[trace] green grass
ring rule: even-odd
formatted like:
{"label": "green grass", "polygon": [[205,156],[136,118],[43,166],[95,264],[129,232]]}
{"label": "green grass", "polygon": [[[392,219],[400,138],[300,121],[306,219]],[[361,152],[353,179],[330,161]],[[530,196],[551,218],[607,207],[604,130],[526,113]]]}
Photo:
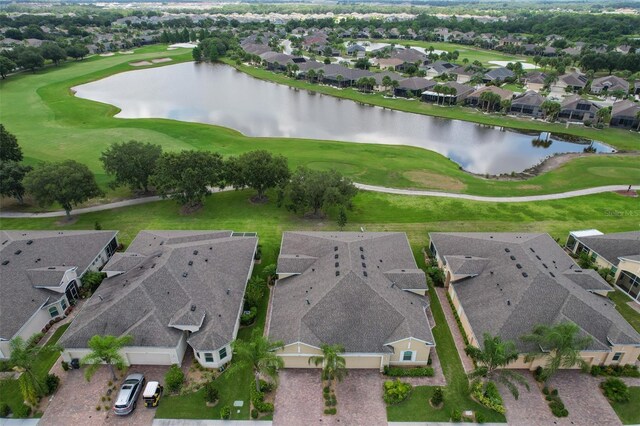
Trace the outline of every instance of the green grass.
{"label": "green grass", "polygon": [[640,313],[628,305],[629,302],[632,302],[632,299],[630,298],[620,290],[616,288],[615,292],[609,293],[609,298],[616,304],[616,308],[625,319],[640,333]]}
{"label": "green grass", "polygon": [[[607,184],[626,184],[640,181],[640,163],[637,157],[596,156],[574,160],[554,171],[526,181],[507,182],[481,179],[459,170],[458,165],[436,153],[418,148],[296,139],[246,137],[233,130],[215,126],[160,119],[115,119],[116,107],[76,98],[70,92],[71,87],[116,73],[136,69],[127,64],[134,61],[170,56],[174,63],[190,60],[190,53],[182,50],[166,51],[164,46],[152,46],[138,50],[134,55],[119,55],[105,58],[95,57],[79,62],[48,68],[35,74],[21,73],[0,82],[2,121],[8,130],[16,134],[29,164],[73,158],[88,165],[104,189],[109,181],[99,162],[100,153],[113,142],[134,139],[161,144],[165,150],[197,149],[217,151],[226,156],[260,148],[283,154],[289,158],[290,166],[306,165],[317,168],[337,167],[358,182],[395,187],[408,187],[447,190],[484,195],[517,195],[549,193]],[[384,98],[381,94],[364,95],[355,91],[314,85],[250,67],[240,66],[242,70],[257,77],[346,98],[410,112],[443,116],[501,126],[505,125],[536,130],[568,131],[577,135],[599,139],[622,148],[630,149],[638,146],[639,137],[632,132],[610,129],[599,131],[575,128],[565,129],[561,126],[482,114],[467,108],[441,108],[423,103]],[[108,191],[107,200],[129,196],[126,190]]]}
{"label": "green grass", "polygon": [[[9,380],[4,380],[0,381],[0,404],[5,403],[9,405],[13,412],[23,405],[23,400],[18,381],[13,379]],[[43,379],[48,373],[53,366],[60,355],[59,353],[51,353],[46,355],[44,354],[40,355],[35,361],[34,366],[34,370],[39,377]],[[47,343],[47,345],[52,345],[56,343],[70,324],[65,324],[56,330]]]}
{"label": "green grass", "polygon": [[616,402],[610,404],[623,424],[640,424],[640,387],[629,387],[631,398],[629,402],[625,403],[618,403]]}

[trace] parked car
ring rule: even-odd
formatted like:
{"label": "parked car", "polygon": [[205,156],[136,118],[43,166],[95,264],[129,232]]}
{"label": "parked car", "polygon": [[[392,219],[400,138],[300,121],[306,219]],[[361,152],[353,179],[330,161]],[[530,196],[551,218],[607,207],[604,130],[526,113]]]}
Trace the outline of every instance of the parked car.
{"label": "parked car", "polygon": [[114,405],[113,410],[116,415],[126,415],[131,413],[136,407],[138,397],[144,387],[145,379],[144,375],[139,373],[137,373],[128,375],[121,387]]}

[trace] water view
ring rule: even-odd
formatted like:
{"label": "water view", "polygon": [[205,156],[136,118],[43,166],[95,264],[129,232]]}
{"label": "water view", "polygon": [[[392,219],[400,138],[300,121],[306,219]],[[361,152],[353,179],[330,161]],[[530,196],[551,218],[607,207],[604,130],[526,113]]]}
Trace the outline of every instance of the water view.
{"label": "water view", "polygon": [[[116,118],[161,118],[213,124],[235,129],[248,136],[302,138],[380,144],[413,146],[431,150],[446,156],[468,171],[481,174],[494,174],[520,172],[539,163],[549,156],[561,153],[582,152],[587,145],[560,140],[554,135],[545,135],[541,142],[539,136],[467,122],[426,116],[361,105],[357,103],[328,96],[295,90],[286,86],[255,79],[226,65],[185,63],[150,69],[138,70],[119,74],[74,88],[78,97],[115,105],[121,109]],[[599,153],[614,151],[604,144],[592,141],[592,147]]]}

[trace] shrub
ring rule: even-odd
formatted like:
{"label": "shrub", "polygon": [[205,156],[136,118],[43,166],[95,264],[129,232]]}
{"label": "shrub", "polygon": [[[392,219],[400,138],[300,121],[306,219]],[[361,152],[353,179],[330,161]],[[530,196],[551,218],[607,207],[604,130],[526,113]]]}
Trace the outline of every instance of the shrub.
{"label": "shrub", "polygon": [[384,370],[384,374],[391,377],[434,377],[434,369],[430,367],[407,368],[395,367],[389,367],[385,366]]}
{"label": "shrub", "polygon": [[80,295],[84,297],[89,297],[95,292],[102,282],[106,275],[106,274],[100,272],[88,271],[82,277],[82,285],[80,288]]}
{"label": "shrub", "polygon": [[245,299],[246,307],[250,308],[255,307],[259,304],[263,296],[266,289],[266,285],[265,280],[259,277],[255,276],[249,280],[245,293]]}
{"label": "shrub", "polygon": [[275,383],[271,382],[268,382],[264,380],[260,380],[260,388],[261,392],[266,393],[268,393],[274,390],[275,388]]}
{"label": "shrub", "polygon": [[605,395],[610,401],[615,402],[628,402],[630,399],[630,393],[628,387],[621,379],[610,377],[600,385]]}
{"label": "shrub", "polygon": [[95,411],[100,411],[102,407],[99,405],[97,405],[95,409],[97,410]]}
{"label": "shrub", "polygon": [[228,405],[221,408],[220,417],[222,420],[226,420],[230,418],[231,414],[231,409]]}
{"label": "shrub", "polygon": [[172,393],[176,393],[180,391],[184,381],[184,374],[178,365],[173,364],[169,369],[165,375],[165,384],[168,391]]}
{"label": "shrub", "polygon": [[219,393],[218,389],[215,385],[214,382],[209,382],[204,386],[205,392],[205,400],[210,403],[214,403],[218,401],[219,397]]}
{"label": "shrub", "polygon": [[57,389],[60,383],[60,379],[57,375],[53,374],[48,374],[45,380],[44,387],[45,393],[46,395],[50,395],[54,393]]}
{"label": "shrub", "polygon": [[591,373],[593,376],[604,375],[602,376],[625,377],[633,377],[637,378],[640,377],[640,371],[636,365],[629,364],[622,366],[618,365],[614,366],[608,366],[604,367],[600,366],[591,366]]}
{"label": "shrub", "polygon": [[250,391],[250,395],[251,401],[255,409],[256,409],[260,412],[266,413],[270,413],[274,411],[274,407],[272,403],[264,403],[264,392],[255,390],[255,380],[253,380],[251,384]]}
{"label": "shrub", "polygon": [[12,367],[10,363],[6,360],[0,360],[0,372],[3,372],[12,371]]}
{"label": "shrub", "polygon": [[1,403],[0,406],[0,417],[7,417],[11,414],[11,410],[10,406],[6,403]]}
{"label": "shrub", "polygon": [[251,418],[253,419],[257,419],[259,416],[259,411],[255,408],[251,410]]}
{"label": "shrub", "polygon": [[412,388],[412,384],[401,382],[398,378],[394,381],[385,381],[383,386],[384,390],[383,400],[388,404],[395,404],[399,403],[403,401],[408,397],[411,392]]}
{"label": "shrub", "polygon": [[324,410],[324,414],[329,415],[335,415],[337,413],[337,409],[335,408],[329,408]]}
{"label": "shrub", "polygon": [[323,393],[325,394],[329,394],[331,389],[330,386],[325,386],[323,389]]}
{"label": "shrub", "polygon": [[562,402],[557,400],[553,400],[549,405],[553,415],[557,417],[567,417],[569,413]]}
{"label": "shrub", "polygon": [[547,386],[544,386],[542,390],[543,394],[545,395],[549,395],[549,390]]}
{"label": "shrub", "polygon": [[250,325],[254,322],[257,315],[257,307],[253,306],[247,311],[243,312],[243,313],[240,318],[240,321],[241,325],[246,326]]}
{"label": "shrub", "polygon": [[432,405],[437,406],[438,406],[444,402],[444,395],[442,389],[443,388],[438,387],[436,388],[435,388],[434,392],[430,400]]}
{"label": "shrub", "polygon": [[479,403],[501,414],[506,412],[502,399],[497,389],[496,385],[492,382],[488,382],[485,387],[482,382],[478,381],[473,384],[471,388],[471,394]]}
{"label": "shrub", "polygon": [[451,421],[454,422],[461,422],[462,420],[462,412],[458,409],[453,409],[451,412]]}
{"label": "shrub", "polygon": [[65,371],[69,371],[70,367],[68,362],[64,361],[62,361],[61,364],[62,369]]}
{"label": "shrub", "polygon": [[23,404],[19,406],[18,405],[17,409],[13,409],[13,418],[28,418],[31,413],[31,407],[27,405]]}
{"label": "shrub", "polygon": [[480,424],[485,422],[485,415],[481,412],[475,412],[475,419],[477,423],[481,423]]}
{"label": "shrub", "polygon": [[544,380],[543,373],[543,368],[540,366],[538,366],[534,371],[533,375],[535,380],[539,382],[545,381]]}

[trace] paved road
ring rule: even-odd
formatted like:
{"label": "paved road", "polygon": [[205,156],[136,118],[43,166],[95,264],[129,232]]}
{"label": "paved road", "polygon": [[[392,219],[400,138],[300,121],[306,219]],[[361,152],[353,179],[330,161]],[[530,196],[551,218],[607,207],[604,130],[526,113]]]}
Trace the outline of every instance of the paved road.
{"label": "paved road", "polygon": [[[496,202],[511,203],[552,200],[569,198],[615,191],[624,191],[628,189],[628,185],[613,185],[596,187],[560,193],[528,196],[504,197],[495,197],[433,191],[391,188],[364,184],[355,183],[356,187],[362,190],[383,193],[412,196],[424,196],[459,199],[484,202]],[[157,196],[150,196],[83,208],[72,210],[74,215],[108,210],[137,205],[162,200]],[[66,213],[62,211],[57,211],[41,213],[33,213],[0,211],[0,218],[44,218],[63,217]],[[214,192],[219,192],[233,190],[233,188],[211,190]],[[640,185],[632,185],[632,190],[640,190]]]}

